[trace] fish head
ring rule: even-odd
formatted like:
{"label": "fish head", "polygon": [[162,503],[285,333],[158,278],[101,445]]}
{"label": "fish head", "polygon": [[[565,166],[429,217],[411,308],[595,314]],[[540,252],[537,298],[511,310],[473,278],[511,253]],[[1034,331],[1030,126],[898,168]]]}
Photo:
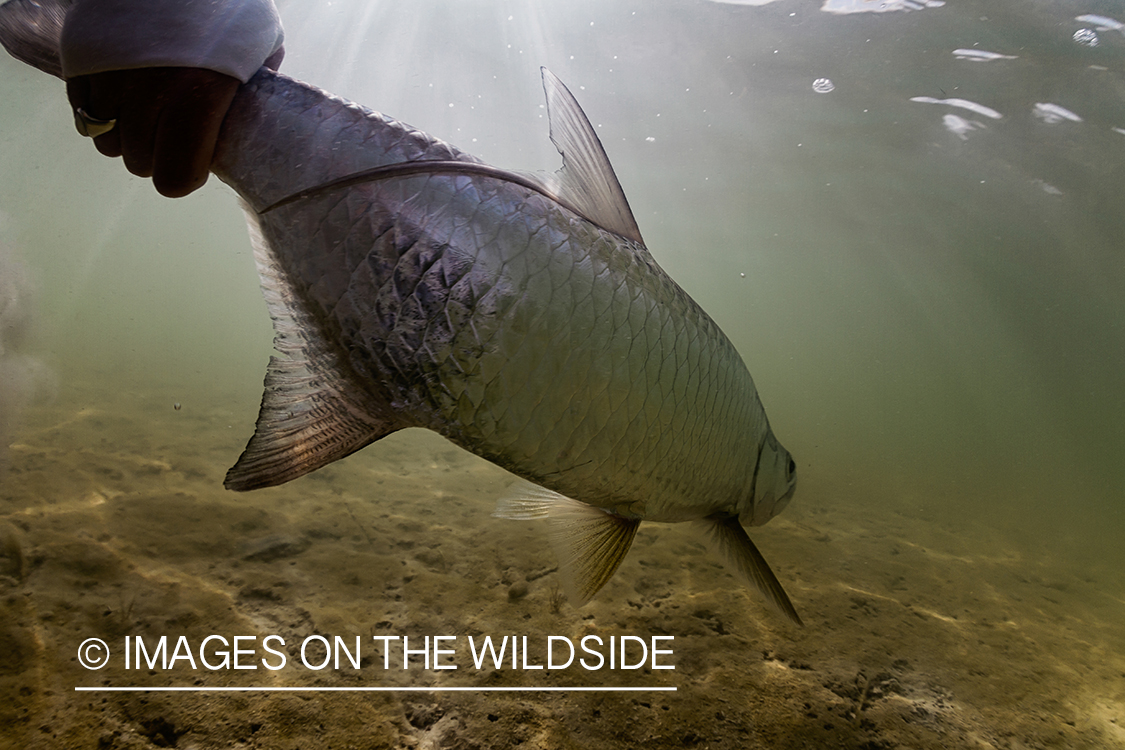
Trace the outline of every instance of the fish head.
{"label": "fish head", "polygon": [[788,504],[794,494],[796,483],[796,465],[789,452],[777,441],[772,432],[768,432],[759,453],[757,469],[751,491],[743,503],[739,516],[740,523],[744,526],[756,526],[763,525],[783,510]]}

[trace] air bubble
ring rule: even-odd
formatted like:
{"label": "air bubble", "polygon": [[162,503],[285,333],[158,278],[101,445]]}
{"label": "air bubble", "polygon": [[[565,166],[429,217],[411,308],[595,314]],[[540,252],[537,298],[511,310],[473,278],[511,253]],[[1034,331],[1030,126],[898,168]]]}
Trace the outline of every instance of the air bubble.
{"label": "air bubble", "polygon": [[1099,38],[1096,32],[1088,28],[1083,28],[1075,32],[1073,36],[1073,40],[1080,45],[1091,47],[1096,47],[1099,42]]}

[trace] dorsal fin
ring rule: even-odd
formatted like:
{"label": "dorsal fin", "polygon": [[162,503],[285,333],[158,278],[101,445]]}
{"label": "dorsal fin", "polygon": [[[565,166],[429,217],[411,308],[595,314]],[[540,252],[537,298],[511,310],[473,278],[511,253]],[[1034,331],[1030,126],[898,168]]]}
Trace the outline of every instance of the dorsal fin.
{"label": "dorsal fin", "polygon": [[508,181],[537,191],[603,229],[643,245],[643,239],[621,187],[597,136],[578,103],[563,83],[546,68],[542,68],[550,125],[550,137],[563,159],[563,167],[554,173],[511,171],[473,161],[441,160],[423,160],[382,165],[358,171],[293,193],[259,210],[262,215],[294,202],[359,184],[420,174],[462,174],[483,176]]}
{"label": "dorsal fin", "polygon": [[547,188],[589,221],[609,231],[642,244],[643,240],[623,191],[597,135],[574,96],[555,75],[544,66],[541,70],[547,101],[551,140],[563,158],[563,167],[554,174],[535,175],[545,181]]}

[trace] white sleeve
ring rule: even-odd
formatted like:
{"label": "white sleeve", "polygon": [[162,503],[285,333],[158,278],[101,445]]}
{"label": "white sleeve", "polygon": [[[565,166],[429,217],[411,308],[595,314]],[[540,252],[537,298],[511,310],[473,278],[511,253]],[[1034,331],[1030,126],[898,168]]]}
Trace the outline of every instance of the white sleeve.
{"label": "white sleeve", "polygon": [[62,65],[65,78],[107,71],[153,67],[198,67],[221,72],[246,82],[283,43],[283,31],[273,0],[78,0],[66,16],[62,34]]}

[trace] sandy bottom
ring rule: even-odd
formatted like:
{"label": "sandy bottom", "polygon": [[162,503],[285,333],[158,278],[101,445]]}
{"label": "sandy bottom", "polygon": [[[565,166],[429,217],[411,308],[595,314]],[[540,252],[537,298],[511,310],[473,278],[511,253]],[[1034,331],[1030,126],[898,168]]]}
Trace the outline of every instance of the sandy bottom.
{"label": "sandy bottom", "polygon": [[[188,403],[176,411],[167,392],[115,394],[73,390],[32,414],[0,482],[0,744],[15,748],[634,748],[1125,748],[1125,603],[1120,574],[1051,554],[978,524],[875,511],[856,491],[803,485],[786,513],[753,534],[807,622],[793,628],[734,581],[689,526],[643,526],[628,560],[595,601],[577,610],[561,599],[553,555],[537,522],[501,521],[488,515],[511,477],[428,433],[408,431],[289,486],[242,495],[222,490],[222,476],[249,436],[245,405]],[[547,636],[564,636],[577,645],[588,634],[602,638],[674,636],[657,644],[674,652],[636,669],[530,669],[545,662]],[[313,634],[361,644],[362,662],[314,669],[301,663],[301,643]],[[486,637],[527,636],[527,657],[475,668],[469,645]],[[328,692],[324,688],[665,687],[677,690],[624,692],[468,691]],[[200,646],[211,634],[241,641],[243,669],[210,669],[200,663]],[[411,650],[436,635],[447,636],[438,671],[415,653],[404,670],[401,641],[391,641],[388,670],[376,636],[408,636]],[[78,692],[75,687],[302,687],[300,692]],[[125,666],[125,638],[153,652],[164,635],[172,662]],[[101,638],[112,652],[107,666],[93,672],[79,664],[79,646],[88,638]],[[315,667],[327,656],[320,642],[310,642],[304,656]],[[221,640],[204,648],[211,665],[221,665]],[[638,640],[627,639],[627,661],[640,662]]]}

